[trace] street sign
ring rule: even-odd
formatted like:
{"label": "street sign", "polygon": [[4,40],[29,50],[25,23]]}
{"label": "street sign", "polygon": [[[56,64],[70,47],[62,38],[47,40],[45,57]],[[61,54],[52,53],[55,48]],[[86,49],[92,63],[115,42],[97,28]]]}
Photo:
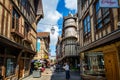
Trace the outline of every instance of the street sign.
{"label": "street sign", "polygon": [[100,7],[104,7],[113,8],[118,8],[119,7],[118,2],[118,0],[99,0],[99,3]]}

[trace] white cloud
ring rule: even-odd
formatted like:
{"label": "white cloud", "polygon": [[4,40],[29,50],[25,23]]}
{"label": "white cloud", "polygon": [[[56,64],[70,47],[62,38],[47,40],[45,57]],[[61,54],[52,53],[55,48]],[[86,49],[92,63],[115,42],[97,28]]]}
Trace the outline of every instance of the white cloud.
{"label": "white cloud", "polygon": [[65,0],[65,7],[71,10],[73,10],[77,11],[77,0]]}
{"label": "white cloud", "polygon": [[54,35],[50,34],[50,38],[51,42],[50,41],[50,46],[56,46],[57,41],[60,29],[59,30],[57,25],[56,25],[59,19],[62,18],[62,14],[61,14],[56,10],[57,6],[59,0],[50,0],[52,1],[46,0],[42,0],[43,2],[43,7],[44,17],[45,18],[41,19],[42,20],[38,23],[37,28],[38,33],[39,31],[42,32],[50,32],[51,28],[54,27],[55,28],[55,32]]}

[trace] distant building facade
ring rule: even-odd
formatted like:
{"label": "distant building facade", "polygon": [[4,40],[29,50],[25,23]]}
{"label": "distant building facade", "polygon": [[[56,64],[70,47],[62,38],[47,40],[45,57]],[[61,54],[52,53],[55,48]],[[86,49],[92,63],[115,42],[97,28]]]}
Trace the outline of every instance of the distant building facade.
{"label": "distant building facade", "polygon": [[77,17],[76,15],[72,15],[71,12],[68,16],[64,17],[63,25],[62,34],[61,38],[58,38],[58,41],[56,47],[57,45],[56,49],[57,48],[56,54],[57,60],[59,63],[63,63],[68,62],[70,64],[71,68],[76,68],[78,63],[79,63],[79,55],[77,51],[77,42],[78,38],[77,33]]}
{"label": "distant building facade", "polygon": [[50,56],[50,65],[52,65],[56,64],[56,56],[52,56],[54,55]]}
{"label": "distant building facade", "polygon": [[[79,31],[80,48],[79,53],[80,51],[81,71],[81,77],[84,78],[88,78],[91,80],[96,80],[99,78],[96,76],[97,77],[91,75],[98,75],[100,76],[98,77],[103,79],[100,80],[108,79],[106,80],[120,80],[120,59],[120,21],[120,8],[101,8],[99,4],[99,0],[78,0],[78,19],[79,27],[80,33]],[[120,2],[120,0],[119,0],[119,4]],[[84,76],[85,75],[87,76]]]}
{"label": "distant building facade", "polygon": [[39,59],[44,60],[45,59],[49,59],[49,50],[50,44],[49,46],[50,42],[50,33],[48,32],[38,32],[37,35],[37,39],[38,41],[37,46],[38,44],[37,48],[38,48],[36,56],[33,58],[36,59],[41,60]]}
{"label": "distant building facade", "polygon": [[56,46],[56,61],[58,62],[62,59],[62,55],[61,50],[62,50],[61,45],[61,41],[62,39],[60,35],[58,38],[58,40]]}
{"label": "distant building facade", "polygon": [[29,75],[30,69],[30,63],[33,57],[36,53],[36,39],[37,37],[36,26],[39,20],[43,17],[43,13],[42,2],[41,0],[0,0],[0,76],[2,76],[2,80],[16,80],[21,79]]}

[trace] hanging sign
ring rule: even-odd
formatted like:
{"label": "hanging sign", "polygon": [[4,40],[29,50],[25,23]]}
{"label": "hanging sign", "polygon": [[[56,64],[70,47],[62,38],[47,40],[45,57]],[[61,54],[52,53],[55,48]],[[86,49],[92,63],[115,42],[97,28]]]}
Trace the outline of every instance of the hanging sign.
{"label": "hanging sign", "polygon": [[119,7],[118,2],[118,0],[99,0],[100,7],[104,7],[113,8],[117,7],[115,8]]}

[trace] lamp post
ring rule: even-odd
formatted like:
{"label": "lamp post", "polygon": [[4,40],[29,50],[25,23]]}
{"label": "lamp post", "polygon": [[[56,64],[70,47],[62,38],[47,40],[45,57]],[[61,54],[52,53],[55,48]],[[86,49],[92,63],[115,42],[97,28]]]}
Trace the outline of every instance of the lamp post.
{"label": "lamp post", "polygon": [[53,26],[51,29],[51,33],[54,34],[55,32],[55,30]]}

